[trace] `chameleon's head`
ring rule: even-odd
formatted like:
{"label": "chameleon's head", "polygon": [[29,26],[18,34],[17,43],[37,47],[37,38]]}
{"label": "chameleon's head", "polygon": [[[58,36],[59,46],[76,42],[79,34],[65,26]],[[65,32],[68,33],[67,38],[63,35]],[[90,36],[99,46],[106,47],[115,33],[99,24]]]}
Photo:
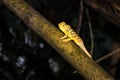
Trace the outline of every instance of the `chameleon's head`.
{"label": "chameleon's head", "polygon": [[62,22],[58,24],[60,30],[64,33],[66,33],[64,34],[71,38],[75,38],[73,37],[78,36],[70,26],[71,25],[69,25],[64,22]]}
{"label": "chameleon's head", "polygon": [[66,32],[67,28],[68,30],[69,25],[64,22],[60,22],[58,25],[59,29],[64,32]]}

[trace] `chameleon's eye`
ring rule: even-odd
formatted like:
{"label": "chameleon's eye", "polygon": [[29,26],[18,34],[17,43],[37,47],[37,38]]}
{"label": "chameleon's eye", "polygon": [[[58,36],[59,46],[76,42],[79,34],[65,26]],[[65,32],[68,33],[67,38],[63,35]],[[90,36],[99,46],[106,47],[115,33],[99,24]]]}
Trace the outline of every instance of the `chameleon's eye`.
{"label": "chameleon's eye", "polygon": [[62,26],[65,27],[65,24],[63,22]]}
{"label": "chameleon's eye", "polygon": [[62,22],[63,26],[65,25],[65,22]]}
{"label": "chameleon's eye", "polygon": [[63,27],[65,27],[65,24],[63,24]]}

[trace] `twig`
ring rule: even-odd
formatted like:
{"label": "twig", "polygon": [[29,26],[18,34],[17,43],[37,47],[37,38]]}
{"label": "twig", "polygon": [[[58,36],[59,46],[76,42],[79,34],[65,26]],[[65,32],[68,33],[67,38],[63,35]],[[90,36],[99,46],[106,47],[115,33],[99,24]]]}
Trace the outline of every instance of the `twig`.
{"label": "twig", "polygon": [[93,54],[94,44],[93,35],[92,26],[90,20],[89,12],[87,8],[86,9],[85,8],[88,20],[88,24],[90,32],[91,42],[91,51],[90,49],[91,56]]}
{"label": "twig", "polygon": [[25,80],[29,80],[29,78],[35,73],[32,71],[30,71],[26,78],[25,79]]}
{"label": "twig", "polygon": [[100,58],[94,61],[97,63],[98,63],[107,58],[119,52],[120,52],[120,48],[116,50]]}
{"label": "twig", "polygon": [[81,26],[82,20],[83,8],[83,0],[80,0],[80,7],[79,18],[79,22],[77,32],[79,34]]}

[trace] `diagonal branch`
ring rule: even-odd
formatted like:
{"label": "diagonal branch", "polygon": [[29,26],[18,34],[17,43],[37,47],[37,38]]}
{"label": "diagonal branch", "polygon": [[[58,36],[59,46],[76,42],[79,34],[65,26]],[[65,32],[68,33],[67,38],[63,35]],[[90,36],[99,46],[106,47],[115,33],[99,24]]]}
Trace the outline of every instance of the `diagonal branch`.
{"label": "diagonal branch", "polygon": [[110,21],[116,25],[120,28],[120,0],[84,0],[85,4],[86,3],[94,9],[99,13],[102,15],[100,16],[104,16],[108,21]]}
{"label": "diagonal branch", "polygon": [[25,0],[2,0],[3,4],[5,5],[18,16],[24,21],[24,23],[37,33],[45,40],[55,49],[56,49],[56,51],[66,59],[79,73],[83,75],[83,77],[87,79],[88,80],[113,80],[106,72],[91,59],[86,55],[85,54],[82,50],[83,49],[81,49],[71,41],[67,42],[64,42],[59,38],[63,36],[63,33],[59,31],[56,27],[47,20],[39,13],[36,11],[25,2],[23,1]]}

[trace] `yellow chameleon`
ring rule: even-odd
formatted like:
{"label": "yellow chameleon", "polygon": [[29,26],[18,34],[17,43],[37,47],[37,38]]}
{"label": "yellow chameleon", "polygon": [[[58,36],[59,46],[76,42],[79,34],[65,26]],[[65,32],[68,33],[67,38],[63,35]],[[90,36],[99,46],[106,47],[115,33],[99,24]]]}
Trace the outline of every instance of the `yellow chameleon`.
{"label": "yellow chameleon", "polygon": [[[92,58],[91,56],[85,47],[84,44],[81,38],[79,37],[79,35],[70,27],[71,26],[65,23],[65,22],[62,22],[58,24],[59,28],[66,35],[62,37],[61,39],[64,39],[63,41],[70,41],[70,40],[73,40],[75,42],[75,44],[77,44],[91,58]],[[66,37],[67,39],[65,39]],[[68,37],[68,38],[67,37]]]}

